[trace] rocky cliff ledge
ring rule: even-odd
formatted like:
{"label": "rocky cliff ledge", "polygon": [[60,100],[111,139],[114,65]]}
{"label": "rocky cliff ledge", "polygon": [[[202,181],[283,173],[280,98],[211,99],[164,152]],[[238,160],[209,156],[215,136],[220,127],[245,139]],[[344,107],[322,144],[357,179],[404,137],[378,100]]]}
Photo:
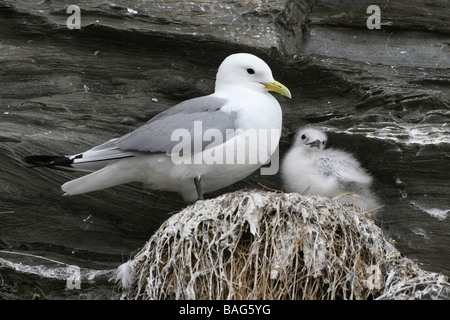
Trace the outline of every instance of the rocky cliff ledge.
{"label": "rocky cliff ledge", "polygon": [[[234,52],[251,52],[263,58],[272,68],[275,77],[291,89],[293,100],[278,97],[284,113],[284,127],[280,150],[281,157],[288,147],[297,128],[306,124],[315,124],[327,130],[331,145],[353,152],[376,179],[375,189],[385,205],[384,210],[377,218],[386,234],[394,239],[401,253],[416,260],[426,269],[449,275],[450,153],[450,7],[447,0],[419,1],[314,1],[310,0],[146,1],[114,1],[74,0],[70,3],[80,8],[80,29],[68,29],[67,2],[42,1],[38,2],[2,0],[0,6],[0,249],[4,251],[25,252],[95,269],[114,268],[145,242],[168,216],[187,206],[176,194],[144,190],[138,185],[129,185],[77,197],[63,197],[59,186],[76,174],[43,169],[29,170],[21,158],[31,154],[69,154],[82,151],[130,131],[161,111],[183,100],[212,92],[216,70],[223,58]],[[214,195],[244,188],[281,188],[279,176],[260,176],[256,174]],[[368,29],[366,22],[370,15],[366,9],[375,4],[381,9],[380,29]],[[20,256],[1,256],[6,259],[20,261]]]}

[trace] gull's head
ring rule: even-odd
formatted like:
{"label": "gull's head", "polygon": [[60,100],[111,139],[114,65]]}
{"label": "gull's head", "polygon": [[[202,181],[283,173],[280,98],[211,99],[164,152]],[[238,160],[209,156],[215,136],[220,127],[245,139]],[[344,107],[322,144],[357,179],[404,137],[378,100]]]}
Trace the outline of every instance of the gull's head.
{"label": "gull's head", "polygon": [[277,81],[274,80],[270,67],[261,59],[251,54],[243,53],[237,53],[229,56],[223,61],[219,67],[216,78],[216,92],[238,87],[262,92],[273,91],[285,96],[291,98],[291,93],[286,87]]}
{"label": "gull's head", "polygon": [[313,128],[303,128],[298,131],[294,141],[294,145],[302,148],[306,150],[315,151],[324,149],[326,145],[327,137],[325,133],[321,130]]}

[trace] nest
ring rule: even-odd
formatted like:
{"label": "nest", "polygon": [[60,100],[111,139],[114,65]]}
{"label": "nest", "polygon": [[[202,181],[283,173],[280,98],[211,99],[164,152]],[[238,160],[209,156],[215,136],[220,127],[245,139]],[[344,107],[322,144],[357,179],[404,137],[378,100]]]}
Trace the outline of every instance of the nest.
{"label": "nest", "polygon": [[199,201],[169,218],[131,260],[117,268],[116,279],[124,298],[129,299],[351,299],[392,299],[439,298],[450,292],[446,276],[421,270],[416,263],[402,256],[371,218],[354,206],[344,205],[324,197],[256,191],[226,194],[210,200]]}

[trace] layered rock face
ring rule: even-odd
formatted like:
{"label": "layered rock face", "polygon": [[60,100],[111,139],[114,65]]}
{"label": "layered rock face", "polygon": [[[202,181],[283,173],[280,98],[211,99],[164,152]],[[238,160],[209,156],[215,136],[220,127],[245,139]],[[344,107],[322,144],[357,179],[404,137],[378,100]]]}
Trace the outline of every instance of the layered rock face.
{"label": "layered rock face", "polygon": [[[129,132],[160,112],[183,100],[211,93],[214,89],[215,74],[221,61],[231,53],[246,52],[258,55],[271,66],[275,78],[291,89],[293,99],[276,96],[283,109],[283,134],[280,144],[280,157],[284,155],[297,129],[307,123],[326,129],[331,146],[352,152],[375,177],[374,188],[385,206],[376,217],[384,231],[393,238],[402,253],[419,261],[425,269],[449,275],[450,153],[450,39],[450,7],[447,0],[423,1],[319,1],[306,0],[184,1],[72,1],[78,10],[70,11],[66,3],[3,0],[0,6],[0,250],[26,252],[90,268],[104,269],[113,268],[125,260],[131,252],[141,246],[169,215],[187,206],[177,194],[149,190],[133,184],[75,197],[63,197],[59,186],[79,174],[45,169],[30,169],[21,161],[24,156],[35,154],[74,154]],[[248,178],[208,197],[243,188],[262,188],[283,189],[279,176],[261,176],[257,172]],[[366,9],[375,4],[380,10],[379,21]],[[9,260],[20,261],[20,257],[3,256]]]}

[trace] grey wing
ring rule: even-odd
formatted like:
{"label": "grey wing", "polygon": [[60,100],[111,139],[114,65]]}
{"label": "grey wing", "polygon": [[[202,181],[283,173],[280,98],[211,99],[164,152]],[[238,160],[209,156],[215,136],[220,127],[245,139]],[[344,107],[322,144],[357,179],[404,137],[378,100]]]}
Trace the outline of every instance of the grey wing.
{"label": "grey wing", "polygon": [[341,154],[337,157],[329,157],[325,156],[318,159],[316,165],[323,174],[327,176],[334,176],[343,182],[348,183],[356,183],[371,184],[372,179],[366,172],[359,164],[356,160],[349,156],[343,155],[345,154]]}
{"label": "grey wing", "polygon": [[205,96],[185,101],[157,115],[141,127],[117,140],[116,144],[119,149],[127,151],[149,152],[153,153],[157,152],[170,153],[180,140],[171,136],[175,131],[179,134],[189,134],[192,145],[195,139],[199,139],[196,141],[202,141],[202,150],[212,142],[203,141],[202,137],[206,130],[211,129],[218,130],[224,138],[227,129],[235,129],[235,122],[237,116],[235,112],[225,112],[220,109],[228,102],[228,100],[210,96]]}
{"label": "grey wing", "polygon": [[180,141],[171,137],[175,130],[181,130],[178,132],[189,134],[191,139],[191,144],[194,144],[195,138],[202,142],[202,150],[207,146],[215,142],[207,141],[203,141],[202,137],[206,130],[213,129],[221,133],[223,140],[229,138],[226,134],[226,129],[235,129],[235,123],[237,115],[235,112],[225,112],[220,109],[229,101],[209,95],[184,101],[159,114],[150,120],[144,125],[120,138],[114,139],[80,154],[72,156],[74,163],[105,161],[151,153],[165,153],[169,154]]}
{"label": "grey wing", "polygon": [[119,139],[113,139],[103,144],[88,150],[82,153],[77,154],[67,157],[71,162],[70,167],[78,171],[83,171],[90,172],[98,170],[102,168],[107,165],[110,161],[119,159],[123,158],[127,158],[136,156],[143,153],[129,151],[125,151],[118,149],[115,142]]}
{"label": "grey wing", "polygon": [[329,176],[331,175],[336,176],[338,175],[336,168],[333,164],[329,157],[321,157],[317,159],[316,165],[317,167],[324,175]]}

